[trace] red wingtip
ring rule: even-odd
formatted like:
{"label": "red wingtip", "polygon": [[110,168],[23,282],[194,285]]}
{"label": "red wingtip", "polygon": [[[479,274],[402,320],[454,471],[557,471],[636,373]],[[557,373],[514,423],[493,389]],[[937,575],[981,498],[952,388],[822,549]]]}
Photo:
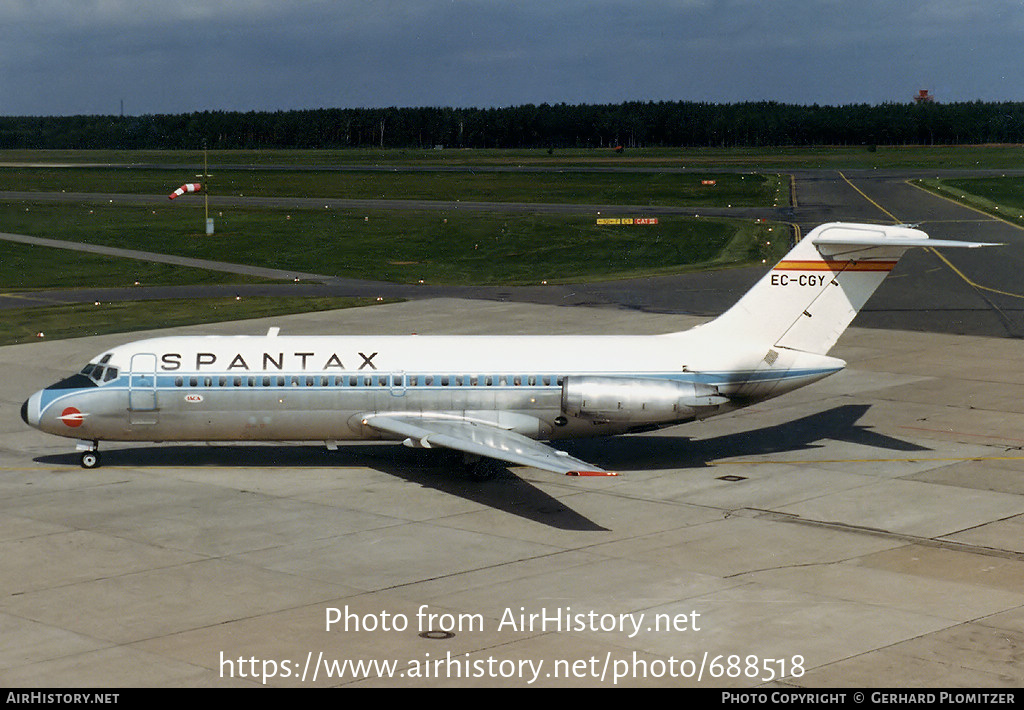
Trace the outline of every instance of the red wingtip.
{"label": "red wingtip", "polygon": [[569,471],[564,475],[571,476],[592,476],[611,477],[620,475],[616,472],[602,471]]}

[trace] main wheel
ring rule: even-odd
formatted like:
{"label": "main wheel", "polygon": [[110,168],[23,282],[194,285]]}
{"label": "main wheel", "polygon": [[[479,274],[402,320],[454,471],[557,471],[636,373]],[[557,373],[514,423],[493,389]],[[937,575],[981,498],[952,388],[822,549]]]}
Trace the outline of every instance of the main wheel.
{"label": "main wheel", "polygon": [[80,464],[83,468],[90,469],[98,467],[100,463],[100,457],[98,451],[88,451],[81,454],[80,460]]}
{"label": "main wheel", "polygon": [[495,478],[499,471],[499,464],[492,459],[482,458],[466,465],[466,473],[471,480],[479,482],[489,480]]}

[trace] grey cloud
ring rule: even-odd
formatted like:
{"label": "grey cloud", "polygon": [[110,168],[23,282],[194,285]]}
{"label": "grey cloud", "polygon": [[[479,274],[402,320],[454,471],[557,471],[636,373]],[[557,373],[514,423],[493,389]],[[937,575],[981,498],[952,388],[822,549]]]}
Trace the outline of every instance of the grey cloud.
{"label": "grey cloud", "polygon": [[218,3],[183,0],[168,6],[112,0],[70,3],[55,0],[17,1],[0,6],[0,20],[8,30],[0,40],[0,114],[114,113],[123,97],[130,113],[178,112],[204,109],[253,110],[341,106],[435,105],[482,106],[548,102],[615,102],[625,100],[741,101],[766,99],[800,103],[904,102],[919,88],[934,88],[941,100],[1022,99],[1017,45],[1024,18],[1020,0],[999,0],[973,5],[936,0],[917,2],[815,0],[762,2],[745,0],[549,1],[441,0],[357,2],[346,0],[230,0]]}

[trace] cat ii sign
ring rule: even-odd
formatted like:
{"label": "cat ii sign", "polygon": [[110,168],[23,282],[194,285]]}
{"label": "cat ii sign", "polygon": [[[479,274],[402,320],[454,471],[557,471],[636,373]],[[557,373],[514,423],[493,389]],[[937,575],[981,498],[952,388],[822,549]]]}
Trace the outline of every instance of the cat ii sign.
{"label": "cat ii sign", "polygon": [[595,221],[597,225],[658,225],[658,218],[599,218]]}

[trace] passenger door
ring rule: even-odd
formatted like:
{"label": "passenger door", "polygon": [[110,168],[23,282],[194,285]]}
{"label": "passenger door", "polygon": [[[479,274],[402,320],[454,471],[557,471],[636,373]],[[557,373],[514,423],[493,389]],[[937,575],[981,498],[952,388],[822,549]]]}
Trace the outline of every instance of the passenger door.
{"label": "passenger door", "polygon": [[128,404],[129,424],[156,424],[158,420],[158,414],[156,380],[157,359],[155,354],[147,353],[139,353],[132,356],[130,363],[128,398]]}

